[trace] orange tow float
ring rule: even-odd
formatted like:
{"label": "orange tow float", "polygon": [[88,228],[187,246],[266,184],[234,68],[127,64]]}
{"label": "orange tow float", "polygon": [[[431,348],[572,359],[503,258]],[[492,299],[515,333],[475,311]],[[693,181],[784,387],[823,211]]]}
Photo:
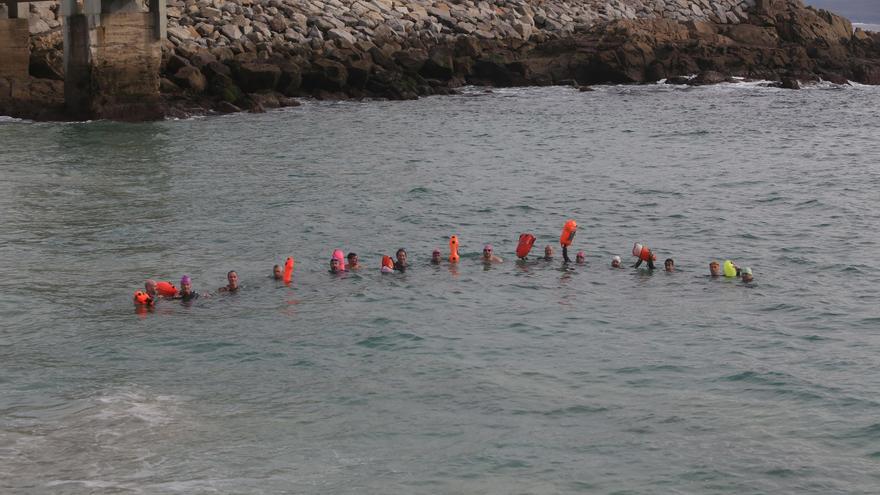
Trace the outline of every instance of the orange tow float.
{"label": "orange tow float", "polygon": [[449,242],[449,247],[450,251],[449,260],[450,263],[455,263],[459,262],[460,258],[458,251],[459,245],[459,241],[457,235],[451,235]]}

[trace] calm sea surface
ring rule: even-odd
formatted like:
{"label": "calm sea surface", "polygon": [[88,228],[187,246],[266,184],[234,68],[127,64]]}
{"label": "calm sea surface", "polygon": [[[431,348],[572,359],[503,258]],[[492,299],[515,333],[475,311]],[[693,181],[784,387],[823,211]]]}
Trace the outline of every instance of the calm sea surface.
{"label": "calm sea surface", "polygon": [[[112,123],[36,124],[4,119],[0,130],[0,493],[495,494],[870,494],[880,488],[880,232],[880,88],[821,86],[795,92],[742,84],[690,89],[664,86],[494,90],[405,102],[310,102],[291,110],[134,125]],[[513,254],[520,232],[536,233],[535,253],[553,243],[568,217],[580,223],[574,249],[587,252],[587,264],[564,266],[560,260],[517,263]],[[203,296],[190,306],[162,300],[151,313],[136,314],[130,298],[147,277],[176,281],[188,273]],[[630,263],[635,240],[676,261],[677,273],[608,268],[613,254]],[[755,272],[755,284],[706,277],[710,260],[731,259]],[[326,272],[334,248],[357,252],[368,268],[340,277]],[[429,265],[432,248],[446,248],[449,234],[460,235],[462,260],[458,267]],[[406,247],[413,266],[404,274],[380,275],[380,257]],[[287,288],[269,279],[272,266],[290,254],[297,260],[293,283]],[[228,270],[237,269],[245,289],[234,295],[216,295]],[[485,268],[477,259],[484,243],[492,243],[505,262]]]}

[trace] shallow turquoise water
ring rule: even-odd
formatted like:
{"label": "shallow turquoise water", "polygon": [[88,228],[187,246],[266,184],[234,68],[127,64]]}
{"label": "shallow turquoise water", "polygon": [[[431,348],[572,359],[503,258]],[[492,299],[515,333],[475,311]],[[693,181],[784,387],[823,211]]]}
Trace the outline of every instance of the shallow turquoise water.
{"label": "shallow turquoise water", "polygon": [[[57,124],[0,122],[0,492],[26,493],[875,493],[880,480],[880,337],[875,259],[880,239],[878,88],[822,86],[801,91],[726,85],[709,88],[607,87],[584,93],[565,88],[499,90],[405,102],[315,103],[284,111],[136,125],[107,123]],[[189,307],[165,300],[150,314],[136,315],[129,298],[146,277],[175,280],[189,273],[201,293],[215,292],[229,269],[237,270],[246,289],[237,295],[202,298]],[[587,252],[587,265],[565,267],[557,261],[516,264],[513,253],[520,231],[538,235],[535,251],[556,241],[567,217],[581,224],[574,246]],[[680,268],[673,274],[607,268],[611,255],[628,256],[633,242],[645,242]],[[706,278],[708,261],[728,258],[754,269],[757,284]],[[358,252],[369,269],[339,278],[325,272],[334,248]],[[457,268],[429,266],[427,259],[453,232],[461,237],[463,260]],[[379,259],[405,246],[414,265],[406,274],[379,275]],[[292,253],[298,260],[291,288],[269,280],[270,267]],[[476,259],[484,243],[492,243],[506,262],[486,268]]]}

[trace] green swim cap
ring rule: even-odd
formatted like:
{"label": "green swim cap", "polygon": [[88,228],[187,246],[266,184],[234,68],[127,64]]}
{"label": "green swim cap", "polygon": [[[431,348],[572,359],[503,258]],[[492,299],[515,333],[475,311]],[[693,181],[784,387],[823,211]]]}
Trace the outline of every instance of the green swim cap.
{"label": "green swim cap", "polygon": [[745,274],[752,275],[752,271],[750,267],[746,267],[741,270],[741,274]]}

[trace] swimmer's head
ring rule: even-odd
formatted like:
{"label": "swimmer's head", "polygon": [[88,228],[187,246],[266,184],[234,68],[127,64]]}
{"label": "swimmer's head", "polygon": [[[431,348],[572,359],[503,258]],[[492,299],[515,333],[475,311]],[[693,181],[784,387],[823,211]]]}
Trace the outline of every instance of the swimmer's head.
{"label": "swimmer's head", "polygon": [[348,265],[353,268],[357,268],[359,264],[359,259],[357,254],[353,252],[349,252],[347,256]]}
{"label": "swimmer's head", "polygon": [[229,289],[234,290],[238,288],[238,275],[234,270],[227,273],[228,287]]}
{"label": "swimmer's head", "polygon": [[396,251],[396,256],[398,263],[402,264],[406,264],[407,258],[407,253],[405,249],[401,248]]}
{"label": "swimmer's head", "polygon": [[431,260],[432,263],[439,264],[441,260],[441,253],[439,249],[434,249],[432,253]]}
{"label": "swimmer's head", "polygon": [[489,259],[492,257],[493,253],[493,248],[491,244],[486,244],[483,249],[483,258],[485,259]]}
{"label": "swimmer's head", "polygon": [[180,293],[186,295],[190,294],[192,291],[192,283],[191,278],[187,275],[183,275],[180,281]]}
{"label": "swimmer's head", "polygon": [[710,275],[714,277],[717,277],[721,275],[721,268],[719,262],[712,260],[709,265],[710,271]]}
{"label": "swimmer's head", "polygon": [[615,256],[612,258],[611,265],[612,267],[619,268],[621,264],[621,260],[620,256]]}
{"label": "swimmer's head", "polygon": [[665,271],[670,272],[674,271],[674,260],[670,258],[667,258],[664,263]]}
{"label": "swimmer's head", "polygon": [[145,281],[145,292],[148,296],[153,297],[157,296],[156,283],[153,279],[149,279]]}
{"label": "swimmer's head", "polygon": [[746,267],[741,270],[741,277],[743,282],[751,282],[753,279],[753,274],[751,268],[747,267]]}
{"label": "swimmer's head", "polygon": [[584,251],[578,251],[580,252],[576,253],[576,262],[579,263],[584,263],[585,259],[585,255]]}
{"label": "swimmer's head", "polygon": [[551,245],[547,245],[544,250],[546,259],[547,258],[551,258],[553,255],[553,249]]}
{"label": "swimmer's head", "polygon": [[283,278],[283,274],[282,270],[280,266],[276,264],[276,265],[273,266],[273,278],[276,280],[280,280]]}
{"label": "swimmer's head", "polygon": [[330,261],[330,270],[331,272],[336,273],[342,271],[341,263],[339,259],[335,257],[333,257]]}

